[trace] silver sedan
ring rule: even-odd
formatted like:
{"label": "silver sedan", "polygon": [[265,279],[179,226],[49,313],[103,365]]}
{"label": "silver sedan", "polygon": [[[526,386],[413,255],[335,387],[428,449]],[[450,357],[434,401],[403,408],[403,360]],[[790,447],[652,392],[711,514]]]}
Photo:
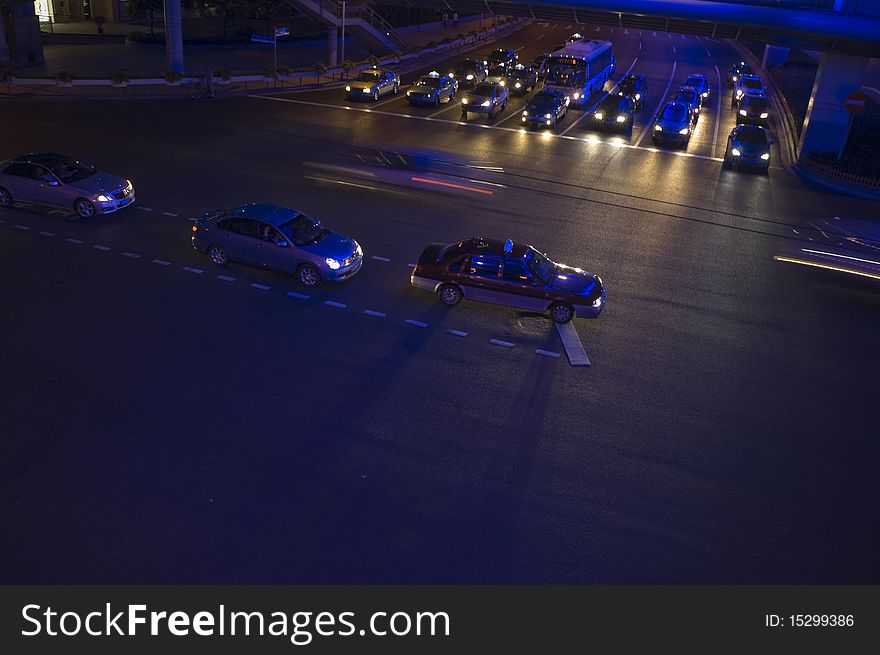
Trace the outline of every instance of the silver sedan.
{"label": "silver sedan", "polygon": [[67,156],[54,153],[33,153],[0,163],[0,206],[8,206],[15,202],[33,203],[71,209],[81,218],[114,212],[133,203],[135,198],[134,188],[129,180],[99,171],[94,167]]}

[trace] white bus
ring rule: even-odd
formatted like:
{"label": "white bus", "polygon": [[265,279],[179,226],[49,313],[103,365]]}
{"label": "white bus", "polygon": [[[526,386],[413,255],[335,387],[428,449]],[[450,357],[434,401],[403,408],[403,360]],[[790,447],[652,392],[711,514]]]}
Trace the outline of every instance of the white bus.
{"label": "white bus", "polygon": [[612,53],[612,45],[611,41],[586,40],[576,40],[551,53],[545,63],[545,87],[563,92],[571,99],[571,105],[575,107],[585,105],[588,99],[603,88],[607,80],[611,78],[615,65],[615,59]]}

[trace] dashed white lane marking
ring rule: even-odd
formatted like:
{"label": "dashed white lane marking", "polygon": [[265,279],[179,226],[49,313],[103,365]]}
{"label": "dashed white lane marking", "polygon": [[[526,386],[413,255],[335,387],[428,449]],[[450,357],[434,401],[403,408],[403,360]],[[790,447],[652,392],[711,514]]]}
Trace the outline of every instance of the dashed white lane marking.
{"label": "dashed white lane marking", "polygon": [[179,216],[178,215],[177,213],[168,212],[164,212],[163,210],[162,214],[166,216],[175,217]]}
{"label": "dashed white lane marking", "polygon": [[157,265],[166,266],[170,266],[171,264],[172,263],[164,260],[156,259],[155,259],[151,262],[157,264]]}
{"label": "dashed white lane marking", "polygon": [[675,45],[672,46],[673,52],[675,54],[677,54],[677,49]]}
{"label": "dashed white lane marking", "polygon": [[201,274],[204,272],[203,269],[201,269],[190,267],[183,267],[183,270],[189,272],[197,274]]}
{"label": "dashed white lane marking", "polygon": [[712,53],[707,49],[705,49],[707,56],[712,57]]}
{"label": "dashed white lane marking", "polygon": [[154,210],[151,208],[138,205],[136,208],[139,210],[144,211],[150,212]]}
{"label": "dashed white lane marking", "polygon": [[345,304],[333,301],[328,300],[323,304],[336,308],[343,309],[347,307],[347,305]]}
{"label": "dashed white lane marking", "polygon": [[713,138],[711,155],[714,156],[717,150],[717,146],[721,116],[721,79],[719,67],[716,64],[714,67],[716,71],[718,85],[716,87],[718,91],[716,95],[717,96],[716,101],[717,101],[716,114]]}
{"label": "dashed white lane marking", "polygon": [[385,318],[387,314],[379,312],[367,309],[368,310],[364,310],[364,314],[380,318]]}
{"label": "dashed white lane marking", "polygon": [[406,319],[404,322],[405,324],[410,325],[416,327],[425,328],[429,325],[427,323],[415,320],[410,319]]}
{"label": "dashed white lane marking", "polygon": [[219,275],[218,274],[217,279],[228,282],[232,282],[236,281],[236,278],[230,276],[224,275]]}
{"label": "dashed white lane marking", "polygon": [[286,295],[294,298],[306,300],[310,298],[310,296],[308,295],[293,291],[289,291]]}
{"label": "dashed white lane marking", "polygon": [[[677,66],[677,62],[674,60],[673,65],[667,86],[655,110],[652,114],[650,119],[647,123],[647,125],[652,125],[656,116],[657,116],[666,101],[675,73]],[[639,147],[642,141],[651,130],[647,128],[643,130],[635,144],[635,147]]]}
{"label": "dashed white lane marking", "polygon": [[539,349],[535,349],[536,354],[543,356],[557,359],[560,357],[560,353]]}
{"label": "dashed white lane marking", "polygon": [[110,251],[111,249],[112,248],[102,245],[93,245],[92,247],[97,250],[104,251]]}
{"label": "dashed white lane marking", "polygon": [[513,348],[514,344],[513,343],[492,338],[489,342],[490,344],[507,348]]}
{"label": "dashed white lane marking", "polygon": [[253,288],[261,290],[268,290],[271,288],[270,286],[258,283],[253,283],[249,285]]}
{"label": "dashed white lane marking", "polygon": [[571,322],[561,324],[557,322],[556,327],[561,339],[571,365],[574,366],[589,366],[591,365],[578,334]]}
{"label": "dashed white lane marking", "polygon": [[389,258],[380,256],[372,256],[372,259],[375,260],[384,262],[388,262],[392,261]]}
{"label": "dashed white lane marking", "polygon": [[43,231],[39,232],[40,235],[50,237],[54,237],[55,235],[54,233],[46,231]]}
{"label": "dashed white lane marking", "polygon": [[81,244],[84,242],[83,241],[78,239],[72,238],[67,238],[66,241],[72,243],[77,244]]}
{"label": "dashed white lane marking", "polygon": [[16,230],[17,229],[25,231],[32,229],[28,226],[17,224],[14,226]]}
{"label": "dashed white lane marking", "polygon": [[465,337],[469,334],[468,333],[463,331],[452,329],[447,329],[447,333],[458,337]]}
{"label": "dashed white lane marking", "polygon": [[[594,136],[577,136],[557,134],[545,131],[528,131],[522,126],[517,127],[493,126],[481,123],[475,123],[424,116],[417,116],[393,112],[375,111],[317,102],[269,96],[247,96],[259,100],[283,102],[330,109],[338,109],[373,113],[380,115],[417,120],[436,122],[493,130],[504,131],[528,136],[539,139],[556,138],[611,147],[617,150],[621,148],[659,153],[672,156],[721,162],[721,159],[705,155],[675,150],[663,150],[652,147],[643,147],[639,145],[641,138],[634,144],[602,141]],[[642,135],[647,134],[648,130],[643,130]]]}
{"label": "dashed white lane marking", "polygon": [[130,252],[123,252],[122,255],[123,256],[131,258],[140,258],[141,256],[142,255],[136,253]]}

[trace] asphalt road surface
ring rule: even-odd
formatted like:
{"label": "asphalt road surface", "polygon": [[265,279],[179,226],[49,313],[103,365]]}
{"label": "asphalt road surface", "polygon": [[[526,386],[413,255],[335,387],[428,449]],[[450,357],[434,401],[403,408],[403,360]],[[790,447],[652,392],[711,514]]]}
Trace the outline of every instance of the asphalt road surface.
{"label": "asphalt road surface", "polygon": [[[501,116],[459,121],[457,106],[409,108],[403,95],[371,105],[346,103],[340,89],[210,101],[6,102],[0,157],[42,150],[66,152],[135,181],[137,204],[117,214],[71,223],[69,212],[20,205],[0,211],[0,290],[3,296],[0,503],[3,542],[0,581],[10,583],[878,583],[876,397],[878,288],[774,262],[773,255],[812,239],[809,224],[878,216],[877,204],[811,191],[774,160],[769,175],[729,172],[720,163],[733,119],[723,72],[736,55],[728,44],[703,38],[585,26],[586,36],[613,39],[619,76],[629,69],[647,74],[651,93],[630,137],[598,134],[578,111],[547,133],[521,131],[517,117],[526,99],[515,99]],[[409,268],[425,245],[475,235],[530,242],[559,260],[602,275],[609,304],[598,320],[573,323],[592,367],[571,366],[558,332],[547,317],[466,302],[452,309],[409,285]],[[363,244],[367,263],[350,283],[307,290],[282,275],[233,264],[221,270],[190,247],[190,216],[252,200],[298,207]],[[642,137],[662,99],[698,69],[714,84],[697,133],[685,152],[664,152]],[[562,40],[578,27],[537,23],[498,42],[519,49],[524,62]],[[378,161],[389,152],[417,150],[434,152],[431,170],[410,175],[452,184],[420,183]]]}

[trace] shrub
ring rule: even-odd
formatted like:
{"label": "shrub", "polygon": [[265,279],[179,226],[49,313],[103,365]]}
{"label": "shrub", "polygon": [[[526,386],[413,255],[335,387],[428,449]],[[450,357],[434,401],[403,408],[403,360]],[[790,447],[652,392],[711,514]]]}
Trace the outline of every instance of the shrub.
{"label": "shrub", "polygon": [[266,78],[274,80],[278,80],[278,73],[276,69],[270,66],[268,66],[262,70],[261,74]]}
{"label": "shrub", "polygon": [[60,83],[69,83],[73,80],[73,76],[70,72],[64,71],[60,71],[55,75],[55,80]]}
{"label": "shrub", "polygon": [[168,83],[179,82],[182,78],[182,74],[176,71],[165,71],[164,78]]}
{"label": "shrub", "polygon": [[225,70],[220,70],[216,72],[217,77],[222,80],[227,82],[231,80],[232,75],[231,71],[223,69]]}
{"label": "shrub", "polygon": [[283,65],[277,67],[276,71],[279,76],[287,77],[291,74],[292,70],[289,66]]}
{"label": "shrub", "polygon": [[114,85],[120,85],[127,84],[130,79],[128,72],[124,70],[119,70],[112,74],[110,78]]}

